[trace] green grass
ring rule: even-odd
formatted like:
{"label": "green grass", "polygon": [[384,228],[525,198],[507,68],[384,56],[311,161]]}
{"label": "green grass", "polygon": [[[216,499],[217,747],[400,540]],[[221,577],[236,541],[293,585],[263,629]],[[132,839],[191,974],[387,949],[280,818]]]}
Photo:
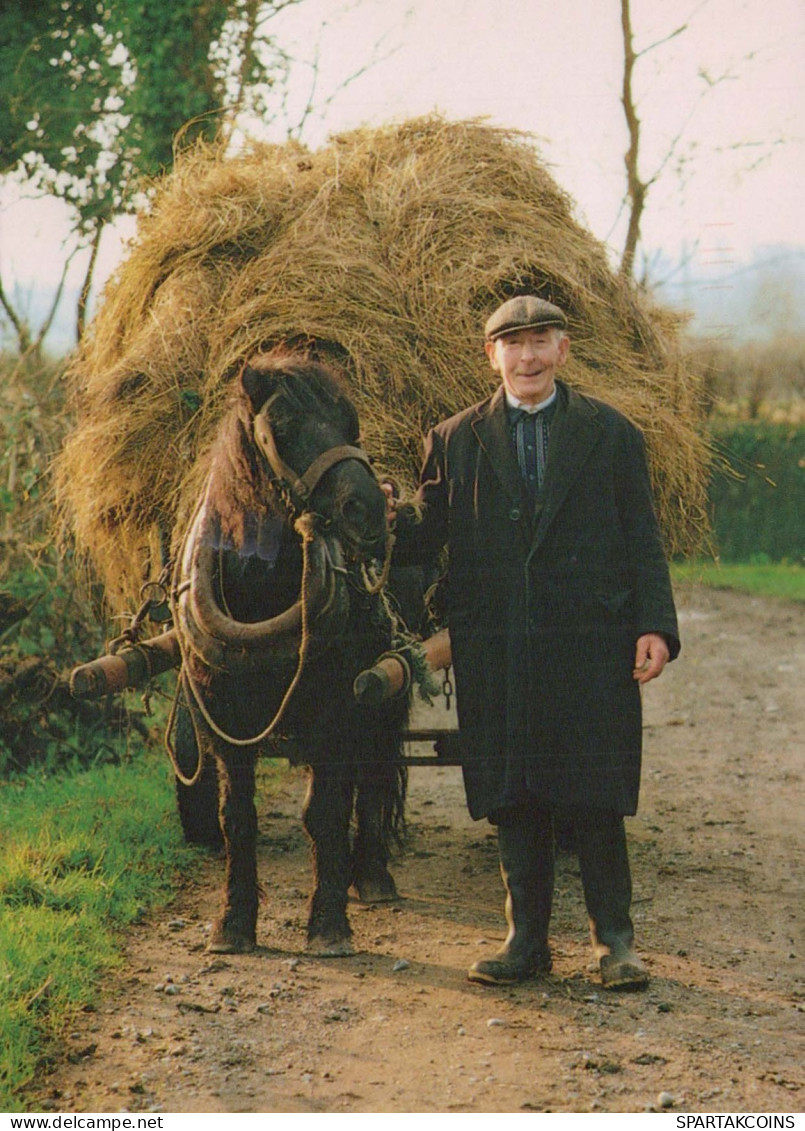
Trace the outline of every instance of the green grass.
{"label": "green grass", "polygon": [[791,563],[724,563],[699,560],[672,564],[672,575],[675,581],[691,581],[718,589],[731,589],[755,595],[801,602],[805,601],[805,567]]}
{"label": "green grass", "polygon": [[121,929],[139,919],[147,908],[166,902],[178,882],[179,873],[193,868],[194,853],[183,844],[175,815],[171,775],[164,756],[148,752],[129,763],[43,780],[25,779],[0,783],[0,1111],[22,1110],[22,1092],[58,1048],[58,1042],[77,1011],[95,1001],[102,976],[120,962]]}

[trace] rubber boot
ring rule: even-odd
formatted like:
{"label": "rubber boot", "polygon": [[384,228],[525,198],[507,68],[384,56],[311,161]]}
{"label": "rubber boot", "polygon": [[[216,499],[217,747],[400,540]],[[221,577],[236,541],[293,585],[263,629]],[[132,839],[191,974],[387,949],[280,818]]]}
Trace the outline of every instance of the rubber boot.
{"label": "rubber boot", "polygon": [[468,979],[473,982],[494,985],[506,985],[518,983],[550,970],[552,963],[548,940],[548,929],[551,911],[554,873],[553,866],[553,830],[550,814],[543,810],[531,811],[527,817],[519,819],[514,823],[498,824],[498,843],[501,874],[506,892],[505,913],[509,930],[505,944],[493,959],[477,961],[468,971]]}
{"label": "rubber boot", "polygon": [[609,989],[643,989],[648,983],[648,972],[634,950],[634,932],[630,913],[632,889],[624,822],[620,815],[602,810],[588,810],[576,821],[579,832],[577,850],[594,955],[598,963],[602,984]]}

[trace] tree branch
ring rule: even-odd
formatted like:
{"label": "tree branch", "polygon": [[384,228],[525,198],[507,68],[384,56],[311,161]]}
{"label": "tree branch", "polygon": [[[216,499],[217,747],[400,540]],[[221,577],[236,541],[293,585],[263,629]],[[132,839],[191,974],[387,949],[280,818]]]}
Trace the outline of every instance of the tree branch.
{"label": "tree branch", "polygon": [[31,347],[31,352],[38,353],[47,334],[51,327],[62,296],[69,268],[79,248],[73,248],[63,265],[59,282],[57,287],[47,315],[37,331],[36,337]]}
{"label": "tree branch", "polygon": [[86,326],[86,316],[90,293],[102,235],[104,228],[104,221],[99,218],[96,222],[91,244],[91,252],[89,261],[82,284],[77,305],[76,318],[76,340],[79,345],[82,341]]}
{"label": "tree branch", "polygon": [[[394,47],[382,54],[380,50],[388,36],[388,33],[375,43],[371,57],[361,66],[343,80],[328,96],[317,103],[316,98],[320,74],[321,42],[316,43],[314,59],[311,66],[313,76],[305,107],[294,126],[289,128],[288,135],[299,140],[310,117],[316,110],[320,113],[331,105],[337,97],[356,81],[380,63],[385,62],[400,50],[400,46]],[[326,22],[321,29],[328,27]]]}
{"label": "tree branch", "polygon": [[657,48],[664,45],[685,32],[689,25],[685,23],[663,38],[658,40],[635,53],[635,59],[641,58]]}
{"label": "tree branch", "polygon": [[13,327],[17,337],[18,349],[19,354],[26,354],[31,345],[30,328],[26,320],[19,316],[7,297],[1,278],[0,281],[0,303]]}

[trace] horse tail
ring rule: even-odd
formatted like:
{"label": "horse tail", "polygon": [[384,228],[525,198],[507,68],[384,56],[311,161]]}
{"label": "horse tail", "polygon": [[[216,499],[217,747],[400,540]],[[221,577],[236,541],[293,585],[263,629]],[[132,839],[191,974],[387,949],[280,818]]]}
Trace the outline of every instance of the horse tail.
{"label": "horse tail", "polygon": [[400,752],[396,764],[391,768],[392,776],[387,795],[387,803],[383,807],[382,814],[381,835],[384,845],[389,849],[394,848],[399,849],[403,846],[406,835],[406,824],[405,809],[408,780],[407,768],[402,762],[402,747],[400,742]]}

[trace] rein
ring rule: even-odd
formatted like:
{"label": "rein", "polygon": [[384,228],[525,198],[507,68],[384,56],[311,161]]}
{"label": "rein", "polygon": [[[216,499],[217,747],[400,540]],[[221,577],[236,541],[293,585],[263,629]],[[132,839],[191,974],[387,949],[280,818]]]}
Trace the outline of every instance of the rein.
{"label": "rein", "polygon": [[[302,624],[296,671],[271,722],[258,734],[250,738],[240,739],[225,732],[212,717],[204,701],[197,683],[190,671],[186,646],[182,633],[176,633],[182,662],[182,676],[197,708],[208,727],[218,738],[235,747],[247,747],[256,745],[270,737],[282,719],[301,678],[307,658],[310,643],[308,594],[310,569],[309,558],[309,549],[314,537],[313,516],[306,512],[295,522],[295,529],[302,537],[303,563],[301,586],[301,604]],[[169,744],[167,748],[176,776],[183,785],[191,787],[200,779],[203,767],[203,748],[197,736],[198,764],[192,776],[187,778],[178,766],[175,751]],[[166,729],[166,736],[172,732],[178,707],[179,682]]]}
{"label": "rein", "polygon": [[361,573],[366,591],[371,596],[375,596],[383,590],[387,583],[391,567],[393,550],[395,542],[395,536],[389,531],[385,556],[381,572],[373,579],[366,564],[361,564]]}

